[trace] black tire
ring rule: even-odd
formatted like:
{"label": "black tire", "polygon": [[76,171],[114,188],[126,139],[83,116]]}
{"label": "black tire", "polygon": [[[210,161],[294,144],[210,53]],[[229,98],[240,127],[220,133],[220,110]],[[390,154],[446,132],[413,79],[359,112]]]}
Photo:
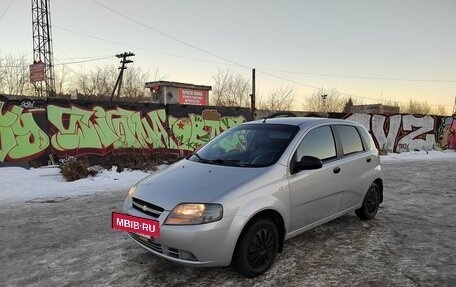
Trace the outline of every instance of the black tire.
{"label": "black tire", "polygon": [[260,219],[247,226],[240,236],[233,258],[233,267],[241,274],[247,277],[256,277],[266,272],[271,267],[274,262],[278,252],[279,239],[278,232],[276,225],[267,219]]}
{"label": "black tire", "polygon": [[377,184],[373,183],[369,188],[368,192],[366,194],[362,204],[361,208],[355,210],[356,215],[361,219],[364,220],[369,220],[374,218],[379,208],[380,200],[380,190]]}

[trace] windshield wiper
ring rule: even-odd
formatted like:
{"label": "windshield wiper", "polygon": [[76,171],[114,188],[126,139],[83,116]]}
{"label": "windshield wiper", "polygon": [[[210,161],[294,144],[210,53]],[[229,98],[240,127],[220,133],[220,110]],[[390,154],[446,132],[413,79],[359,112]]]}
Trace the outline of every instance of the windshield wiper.
{"label": "windshield wiper", "polygon": [[196,153],[198,152],[193,153],[193,155],[194,155],[198,158],[199,162],[204,163],[208,163],[212,162],[208,160],[201,157]]}
{"label": "windshield wiper", "polygon": [[197,158],[200,163],[206,163],[219,165],[236,166],[241,167],[248,166],[248,164],[242,163],[241,160],[237,159],[219,159],[221,158],[215,159],[206,159],[199,156],[196,152],[192,154]]}
{"label": "windshield wiper", "polygon": [[246,166],[240,160],[236,159],[216,159],[209,162],[222,165],[240,166],[241,167]]}

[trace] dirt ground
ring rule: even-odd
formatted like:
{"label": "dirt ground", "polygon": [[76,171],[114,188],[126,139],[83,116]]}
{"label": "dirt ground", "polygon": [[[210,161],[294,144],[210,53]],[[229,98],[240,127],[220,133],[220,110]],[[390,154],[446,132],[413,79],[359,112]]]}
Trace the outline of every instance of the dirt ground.
{"label": "dirt ground", "polygon": [[121,191],[38,202],[0,204],[0,286],[454,286],[456,279],[456,162],[452,160],[394,162],[384,163],[385,177],[385,198],[377,217],[370,221],[361,221],[352,213],[287,241],[273,268],[263,276],[253,279],[243,278],[229,268],[194,268],[177,265],[158,258],[140,247],[125,234],[111,229],[111,211],[120,211],[126,191]]}

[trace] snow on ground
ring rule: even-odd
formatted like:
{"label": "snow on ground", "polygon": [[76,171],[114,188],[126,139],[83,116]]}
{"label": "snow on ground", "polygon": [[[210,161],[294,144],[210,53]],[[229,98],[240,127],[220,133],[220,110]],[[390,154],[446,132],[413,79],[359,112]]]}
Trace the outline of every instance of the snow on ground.
{"label": "snow on ground", "polygon": [[[63,198],[99,192],[107,192],[123,189],[127,191],[130,186],[150,174],[142,171],[124,171],[121,173],[116,172],[114,167],[112,170],[103,170],[95,176],[71,182],[66,182],[62,177],[57,166],[26,169],[19,167],[0,167],[0,202],[15,201],[49,199]],[[456,152],[452,150],[441,151],[416,151],[400,153],[401,154],[391,153],[381,157],[381,161],[386,163],[396,161],[431,160],[453,159],[456,160]]]}
{"label": "snow on ground", "polygon": [[400,161],[404,161],[427,160],[433,160],[452,159],[456,160],[456,151],[452,150],[447,150],[443,151],[415,151],[399,153],[390,153],[381,157],[382,162]]}
{"label": "snow on ground", "polygon": [[96,192],[107,192],[124,189],[127,191],[130,186],[150,174],[142,171],[125,171],[118,173],[114,167],[112,170],[101,170],[95,177],[91,177],[70,182],[66,182],[60,173],[60,169],[56,166],[49,167],[34,168],[28,169],[18,167],[0,167],[0,202],[10,201],[35,200],[42,198],[69,197],[87,194],[92,194]]}

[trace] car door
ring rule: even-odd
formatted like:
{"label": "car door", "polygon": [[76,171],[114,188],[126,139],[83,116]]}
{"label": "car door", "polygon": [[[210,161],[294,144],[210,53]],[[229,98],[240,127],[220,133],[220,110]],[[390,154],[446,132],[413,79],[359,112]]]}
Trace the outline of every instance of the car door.
{"label": "car door", "polygon": [[358,130],[355,126],[349,125],[335,125],[336,132],[340,141],[342,157],[339,164],[341,169],[340,173],[342,181],[343,191],[341,203],[341,211],[350,209],[362,201],[372,180],[375,162],[372,159],[373,155],[369,152],[366,146],[367,142],[365,139],[364,143]]}
{"label": "car door", "polygon": [[304,170],[288,176],[291,206],[290,231],[291,232],[310,225],[326,218],[339,212],[342,193],[339,174],[340,168],[338,164],[335,139],[330,125],[316,127],[306,134],[296,150],[291,161],[299,161],[302,156],[312,156],[320,158],[323,163],[322,168],[311,170]]}

